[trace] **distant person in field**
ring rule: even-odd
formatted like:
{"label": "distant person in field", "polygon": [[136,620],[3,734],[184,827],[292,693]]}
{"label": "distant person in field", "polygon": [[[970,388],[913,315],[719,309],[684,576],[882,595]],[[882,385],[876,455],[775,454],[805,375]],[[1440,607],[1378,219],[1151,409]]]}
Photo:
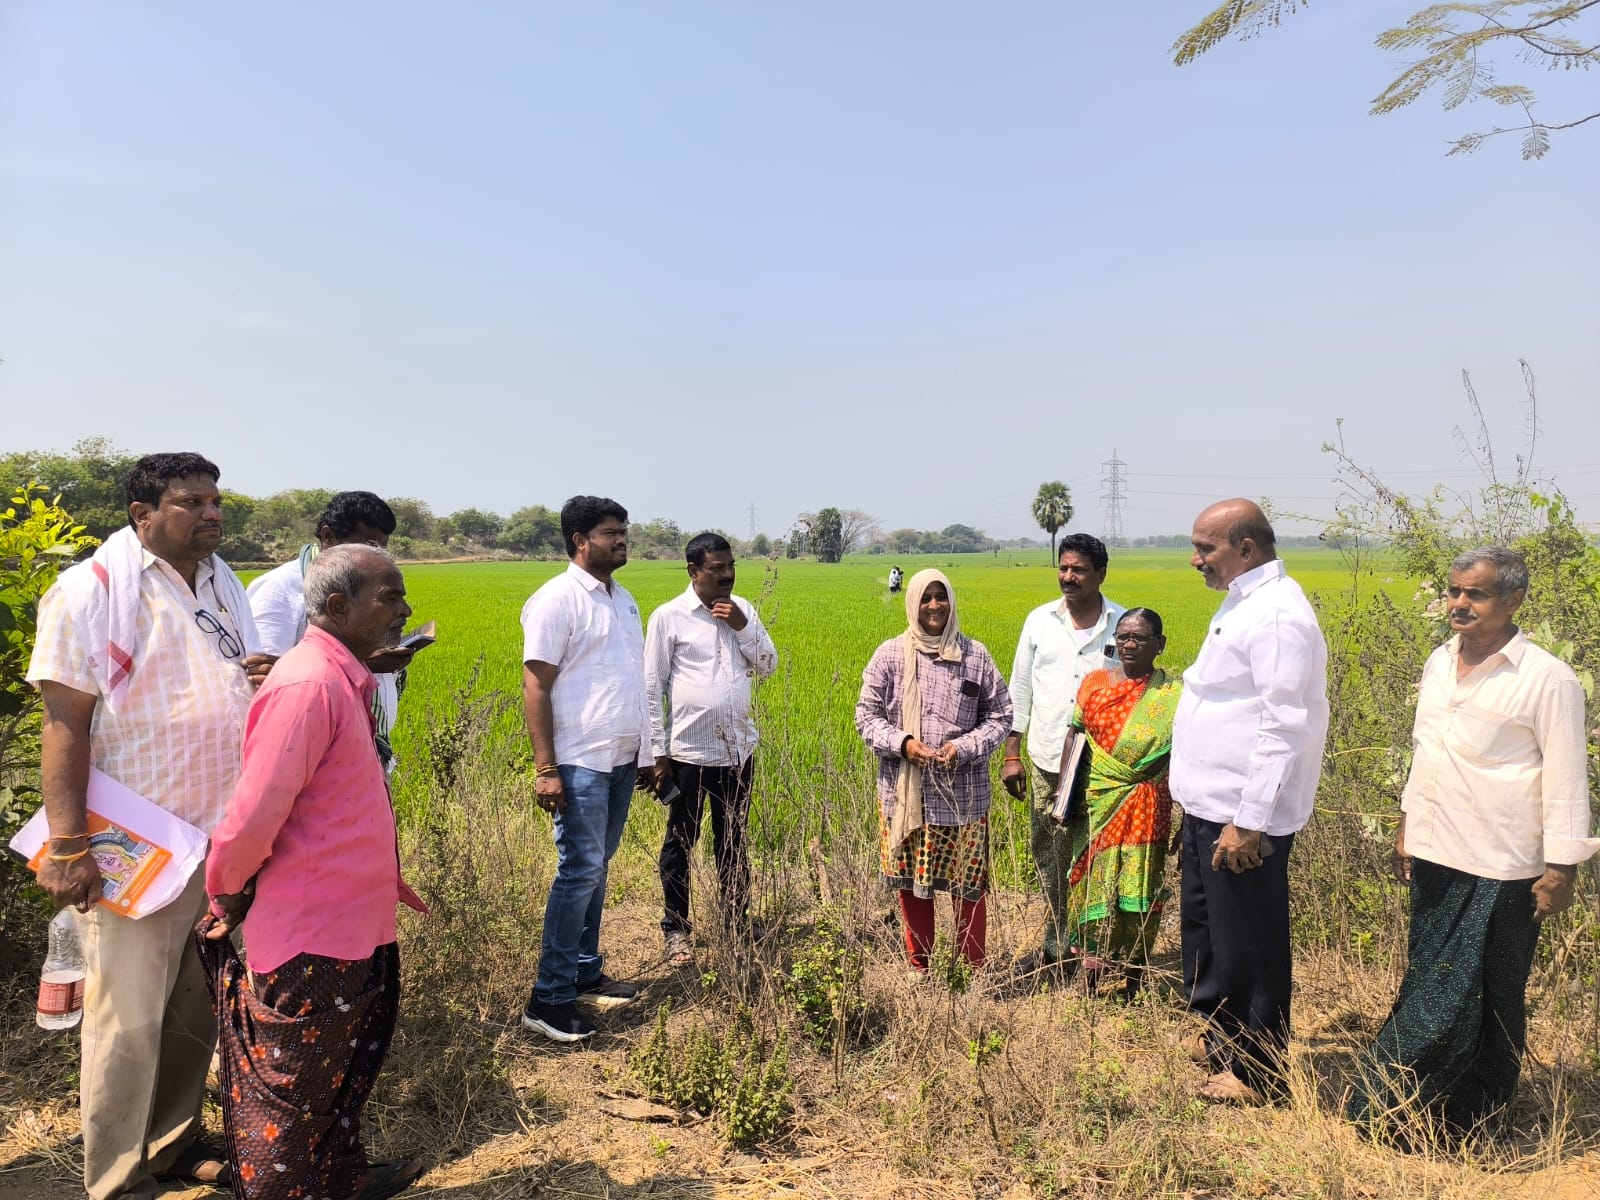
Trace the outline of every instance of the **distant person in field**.
{"label": "distant person in field", "polygon": [[1360,1080],[1347,1108],[1350,1119],[1372,1128],[1414,1117],[1437,1120],[1455,1136],[1504,1121],[1518,1080],[1526,1030],[1525,992],[1541,924],[1572,906],[1577,865],[1595,854],[1586,763],[1585,693],[1571,668],[1528,640],[1513,621],[1529,589],[1529,573],[1521,554],[1499,547],[1463,552],[1450,566],[1446,596],[1453,637],[1431,654],[1422,673],[1413,734],[1413,758],[1393,853],[1393,875],[1412,889],[1408,968],[1392,1012],[1360,1063]]}
{"label": "distant person in field", "polygon": [[731,545],[717,533],[701,533],[686,545],[688,588],[656,609],[649,619],[645,645],[645,679],[651,726],[652,777],[657,794],[671,797],[659,864],[664,900],[663,929],[667,959],[674,967],[691,965],[690,858],[699,837],[702,812],[708,801],[725,931],[741,938],[749,935],[750,868],[745,843],[758,732],[751,712],[754,684],[772,674],[778,664],[775,648],[752,604],[733,594],[736,572]]}
{"label": "distant person in field", "polygon": [[[1050,803],[1057,789],[1063,749],[1081,683],[1088,674],[1107,665],[1116,653],[1112,634],[1125,609],[1100,592],[1108,572],[1109,556],[1103,541],[1091,535],[1076,532],[1061,539],[1058,552],[1057,583],[1061,597],[1032,610],[1023,621],[1010,679],[1014,725],[1004,744],[1001,778],[1005,788],[1015,799],[1030,799],[1031,849],[1047,904],[1043,949],[1027,955],[1015,965],[1020,976],[1063,967],[1075,970],[1082,948],[1074,945],[1068,914],[1069,879],[1074,856],[1071,834],[1050,817]],[[1027,737],[1027,757],[1023,755],[1023,737]]]}
{"label": "distant person in field", "polygon": [[1195,518],[1191,562],[1211,589],[1227,593],[1183,682],[1174,728],[1169,787],[1184,811],[1181,835],[1183,972],[1190,1008],[1207,1019],[1203,1052],[1211,1074],[1199,1094],[1211,1102],[1259,1103],[1280,1097],[1290,1025],[1291,966],[1288,865],[1295,835],[1311,816],[1328,726],[1325,641],[1308,598],[1276,557],[1274,532],[1263,511],[1251,501],[1234,498],[1212,505]]}
{"label": "distant person in field", "polygon": [[1080,687],[1071,724],[1090,739],[1083,801],[1065,822],[1071,843],[1067,919],[1070,943],[1083,952],[1083,968],[1092,988],[1102,974],[1121,972],[1124,996],[1132,998],[1141,986],[1144,968],[1157,934],[1164,902],[1165,862],[1171,830],[1171,799],[1167,779],[1181,681],[1155,664],[1166,645],[1161,616],[1148,608],[1125,611],[1115,628],[1116,664],[1090,673]]}
{"label": "distant person in field", "polygon": [[87,969],[79,1078],[85,1189],[91,1200],[154,1196],[165,1178],[228,1186],[226,1153],[201,1137],[203,1091],[217,1032],[190,931],[205,909],[204,870],[196,871],[177,900],[135,921],[97,904],[103,879],[87,841],[87,794],[93,767],[208,834],[221,818],[240,771],[240,738],[252,697],[272,662],[261,654],[244,587],[215,552],[224,534],[218,466],[196,453],[164,453],[140,458],[126,483],[129,526],[109,536],[88,562],[68,568],[41,599],[28,680],[41,690],[43,706],[41,766],[43,801],[51,839],[37,880],[57,906],[76,906]]}
{"label": "distant person in field", "polygon": [[1012,706],[1006,686],[986,647],[960,633],[953,590],[944,573],[930,569],[913,574],[905,595],[908,630],[879,646],[866,668],[855,717],[856,726],[879,761],[878,777],[880,865],[885,881],[898,897],[912,979],[926,976],[935,938],[934,893],[949,893],[954,911],[957,949],[967,963],[980,968],[986,960],[986,896],[990,885],[989,814],[991,802],[989,759],[1011,726]]}
{"label": "distant person in field", "polygon": [[[297,557],[258,577],[246,588],[265,654],[276,657],[285,654],[305,636],[308,624],[304,585],[307,569],[321,551],[340,544],[362,544],[385,548],[397,524],[389,505],[370,491],[346,491],[333,496],[315,526],[315,540],[302,547]],[[392,733],[412,651],[395,646],[381,646],[368,665],[378,683],[374,698],[375,738],[385,769],[392,771],[395,762],[392,744]]]}
{"label": "distant person in field", "polygon": [[535,756],[535,790],[539,806],[553,815],[558,864],[547,901],[538,976],[523,1016],[523,1026],[552,1040],[569,1044],[591,1038],[595,1027],[577,1007],[579,997],[604,1009],[634,1002],[638,988],[604,974],[599,938],[609,863],[621,841],[640,768],[654,768],[645,684],[643,631],[638,605],[612,574],[627,562],[628,514],[614,499],[577,495],[563,505],[560,524],[570,560],[566,570],[541,586],[522,607],[525,716]]}
{"label": "distant person in field", "polygon": [[889,591],[892,593],[898,593],[901,589],[903,578],[903,574],[902,570],[898,564],[891,566],[888,578],[889,584]]}
{"label": "distant person in field", "polygon": [[[398,903],[425,910],[400,875],[395,819],[384,769],[372,736],[373,656],[398,640],[411,613],[401,572],[387,552],[365,544],[330,546],[310,563],[303,580],[309,628],[277,663],[249,709],[240,779],[212,841],[204,874],[211,915],[196,929],[196,944],[207,969],[220,1035],[220,1096],[228,1137],[234,1190],[241,1200],[284,1200],[324,1196],[371,1200],[398,1195],[423,1172],[421,1161],[369,1163],[361,1141],[361,1116],[396,1029],[400,984],[395,911]],[[242,964],[227,935],[242,925],[248,965]]]}

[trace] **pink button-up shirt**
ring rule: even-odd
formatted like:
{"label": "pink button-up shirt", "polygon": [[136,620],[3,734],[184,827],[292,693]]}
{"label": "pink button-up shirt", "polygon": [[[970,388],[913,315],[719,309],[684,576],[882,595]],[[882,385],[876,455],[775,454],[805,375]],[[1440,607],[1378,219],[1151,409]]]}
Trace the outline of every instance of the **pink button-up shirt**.
{"label": "pink button-up shirt", "polygon": [[243,925],[249,969],[265,973],[300,953],[357,961],[396,939],[395,906],[402,901],[420,912],[426,909],[400,876],[394,815],[373,735],[371,701],[376,685],[371,672],[337,639],[312,625],[304,639],[277,662],[251,704],[245,724],[242,771],[223,820],[213,833],[206,869],[207,894],[213,896],[237,894],[253,876],[257,894]]}

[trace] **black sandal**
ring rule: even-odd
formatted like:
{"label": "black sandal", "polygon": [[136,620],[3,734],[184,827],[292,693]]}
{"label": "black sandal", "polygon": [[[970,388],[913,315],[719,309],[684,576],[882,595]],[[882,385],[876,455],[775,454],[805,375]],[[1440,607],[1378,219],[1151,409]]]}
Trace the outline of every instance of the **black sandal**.
{"label": "black sandal", "polygon": [[369,1164],[362,1187],[353,1200],[387,1200],[404,1192],[424,1173],[427,1165],[420,1160],[412,1159],[398,1161]]}

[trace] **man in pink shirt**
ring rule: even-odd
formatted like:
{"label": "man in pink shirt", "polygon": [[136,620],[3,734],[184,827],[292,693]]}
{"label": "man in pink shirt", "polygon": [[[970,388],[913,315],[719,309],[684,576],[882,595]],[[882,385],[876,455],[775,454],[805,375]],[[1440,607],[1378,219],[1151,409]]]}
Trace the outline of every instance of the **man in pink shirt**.
{"label": "man in pink shirt", "polygon": [[[363,545],[339,545],[320,553],[305,572],[308,631],[277,663],[247,713],[240,780],[212,841],[205,874],[212,909],[197,938],[210,981],[219,1029],[222,1104],[235,1189],[241,1200],[275,1200],[295,1196],[374,1200],[403,1192],[423,1170],[417,1161],[369,1164],[360,1140],[360,1115],[390,1044],[398,1011],[399,974],[395,910],[398,903],[424,908],[400,876],[394,815],[374,736],[372,699],[376,684],[366,662],[380,647],[397,643],[410,612],[401,572],[386,551]],[[241,963],[226,935],[242,922],[249,970]]]}

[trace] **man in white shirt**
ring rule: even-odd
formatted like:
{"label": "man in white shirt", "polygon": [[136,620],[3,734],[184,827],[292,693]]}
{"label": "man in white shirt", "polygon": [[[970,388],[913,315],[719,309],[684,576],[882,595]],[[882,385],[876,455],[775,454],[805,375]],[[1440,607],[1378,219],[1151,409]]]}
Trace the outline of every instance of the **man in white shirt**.
{"label": "man in white shirt", "polygon": [[86,966],[80,1085],[85,1192],[91,1200],[148,1200],[166,1178],[228,1186],[227,1152],[201,1138],[205,1078],[216,1039],[216,1024],[191,930],[205,909],[204,870],[198,868],[177,900],[135,921],[100,903],[102,876],[88,839],[91,767],[207,833],[220,821],[239,776],[242,733],[252,696],[273,661],[261,654],[242,585],[215,552],[224,534],[218,466],[196,453],[165,453],[140,458],[126,483],[130,526],[109,536],[90,561],[68,568],[42,598],[27,678],[42,695],[41,777],[50,841],[37,881],[57,906],[76,906]]}
{"label": "man in white shirt", "polygon": [[575,1006],[580,996],[603,1008],[631,1003],[638,989],[604,974],[599,939],[609,865],[624,832],[639,768],[653,766],[644,682],[642,625],[636,602],[612,576],[627,560],[628,512],[610,498],[579,495],[568,500],[561,511],[562,535],[571,560],[565,572],[544,583],[522,607],[525,716],[535,756],[535,790],[540,807],[553,815],[558,864],[546,906],[538,977],[523,1016],[523,1026],[552,1040],[569,1044],[591,1038],[595,1028]]}
{"label": "man in white shirt", "polygon": [[675,966],[691,965],[690,856],[699,838],[702,808],[708,797],[715,859],[726,928],[738,935],[748,934],[749,868],[745,842],[757,732],[752,712],[752,684],[771,675],[777,664],[775,648],[752,604],[733,595],[736,573],[731,546],[720,534],[697,534],[685,547],[690,585],[683,594],[657,608],[649,619],[645,647],[645,682],[650,715],[654,782],[658,795],[669,796],[669,812],[659,863],[664,899],[663,930],[668,961]]}
{"label": "man in white shirt", "polygon": [[[1030,611],[1021,630],[1009,686],[1013,704],[1013,730],[1004,744],[1001,780],[1014,799],[1031,798],[1031,846],[1048,909],[1042,951],[1024,956],[1015,969],[1022,976],[1065,962],[1070,970],[1082,948],[1072,946],[1066,911],[1072,849],[1068,828],[1050,819],[1050,801],[1058,785],[1061,758],[1080,683],[1086,675],[1114,661],[1113,634],[1125,608],[1101,594],[1110,558],[1101,539],[1079,532],[1062,538],[1058,554],[1058,583],[1062,598]],[[1027,759],[1022,754],[1023,734],[1027,735]]]}
{"label": "man in white shirt", "polygon": [[[308,625],[303,585],[307,568],[320,552],[338,544],[362,544],[386,548],[397,523],[390,506],[373,492],[349,491],[334,495],[315,525],[316,540],[303,546],[297,557],[254,579],[246,590],[264,653],[277,659],[303,639]],[[375,737],[381,761],[387,772],[394,769],[392,737],[401,690],[413,651],[396,647],[383,647],[367,663],[378,685],[374,699]]]}
{"label": "man in white shirt", "polygon": [[1348,1103],[1348,1117],[1370,1129],[1412,1114],[1440,1120],[1446,1132],[1459,1135],[1500,1118],[1508,1108],[1518,1079],[1526,1029],[1525,991],[1541,923],[1572,905],[1576,868],[1600,848],[1591,831],[1585,736],[1585,693],[1571,668],[1525,638],[1513,622],[1530,582],[1522,555],[1503,548],[1481,548],[1461,554],[1451,565],[1446,596],[1454,637],[1434,651],[1423,670],[1414,725],[1412,766],[1403,794],[1393,865],[1395,877],[1412,888],[1408,967],[1394,1009],[1360,1064],[1361,1082]]}
{"label": "man in white shirt", "polygon": [[1291,962],[1287,867],[1294,836],[1310,818],[1327,734],[1326,645],[1310,602],[1276,557],[1274,532],[1263,511],[1251,501],[1236,498],[1213,505],[1199,515],[1192,530],[1193,563],[1211,589],[1228,592],[1185,679],[1175,721],[1169,787],[1182,809],[1182,952],[1185,986],[1191,1008],[1206,1018],[1205,1051],[1211,1074],[1199,1094],[1209,1101],[1257,1103],[1281,1095],[1290,1022]]}

